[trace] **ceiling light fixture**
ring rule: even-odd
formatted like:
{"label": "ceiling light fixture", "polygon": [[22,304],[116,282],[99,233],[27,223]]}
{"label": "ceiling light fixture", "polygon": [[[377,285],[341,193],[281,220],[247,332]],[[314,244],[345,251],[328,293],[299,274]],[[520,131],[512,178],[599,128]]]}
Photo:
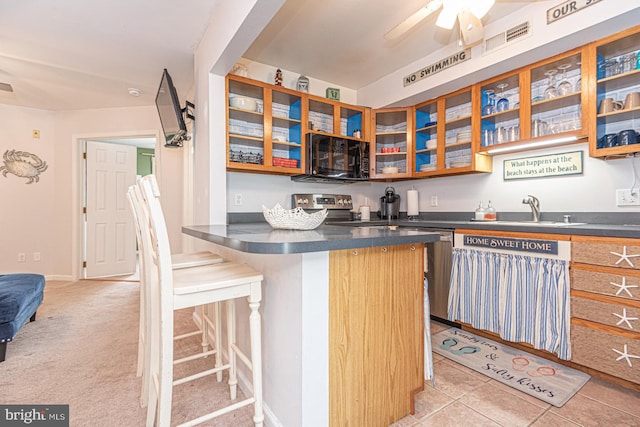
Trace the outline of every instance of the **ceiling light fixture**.
{"label": "ceiling light fixture", "polygon": [[134,88],[128,88],[128,94],[134,97],[138,97],[140,96],[142,92],[140,89]]}
{"label": "ceiling light fixture", "polygon": [[492,154],[505,153],[515,151],[522,151],[527,149],[531,149],[538,148],[564,143],[576,141],[585,137],[573,136],[569,136],[567,137],[553,138],[544,140],[527,143],[520,144],[507,147],[501,147],[488,150],[487,151],[488,154]]}

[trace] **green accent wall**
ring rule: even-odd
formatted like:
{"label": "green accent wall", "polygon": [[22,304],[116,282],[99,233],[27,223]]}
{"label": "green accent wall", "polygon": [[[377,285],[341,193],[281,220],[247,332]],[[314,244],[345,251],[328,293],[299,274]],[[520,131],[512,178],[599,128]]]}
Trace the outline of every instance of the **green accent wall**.
{"label": "green accent wall", "polygon": [[153,172],[152,167],[153,156],[156,150],[152,149],[141,148],[137,147],[137,174],[140,176],[145,176],[150,174]]}

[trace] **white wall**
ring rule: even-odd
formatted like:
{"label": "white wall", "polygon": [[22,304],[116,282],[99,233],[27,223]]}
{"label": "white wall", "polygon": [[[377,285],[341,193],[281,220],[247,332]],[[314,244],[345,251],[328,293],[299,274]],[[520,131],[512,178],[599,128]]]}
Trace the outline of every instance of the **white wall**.
{"label": "white wall", "polygon": [[[8,174],[6,178],[0,176],[0,192],[2,199],[0,210],[0,222],[2,241],[0,248],[0,272],[6,273],[24,271],[40,273],[50,278],[70,279],[79,277],[81,256],[81,191],[82,179],[81,140],[90,137],[101,138],[123,136],[161,136],[160,123],[155,106],[143,107],[85,110],[56,112],[12,106],[0,105],[0,124],[3,130],[3,137],[0,141],[0,152],[13,149],[29,152],[37,155],[48,164],[48,169],[41,174],[40,182],[27,185],[25,179]],[[173,251],[180,251],[182,236],[180,228],[182,224],[183,186],[183,151],[161,147],[156,153],[157,173],[161,186],[163,203]],[[27,262],[17,263],[17,252],[24,252],[27,256]],[[33,139],[30,134],[34,128],[40,130],[41,139]],[[41,261],[33,261],[33,252],[40,252]]]}
{"label": "white wall", "polygon": [[[6,172],[6,177],[0,175],[0,274],[23,272],[46,274],[54,271],[54,251],[59,250],[55,243],[57,222],[54,212],[56,201],[55,194],[58,166],[55,147],[55,120],[52,112],[28,108],[0,105],[0,127],[2,134],[0,141],[0,155],[9,150],[15,150],[35,154],[48,165],[48,169],[41,173],[39,181],[27,185],[27,179]],[[26,253],[26,262],[18,263],[18,253]],[[32,132],[35,128],[40,131],[40,139],[32,139]],[[40,252],[41,260],[37,262],[33,261],[33,252]],[[0,160],[0,167],[5,164]]]}

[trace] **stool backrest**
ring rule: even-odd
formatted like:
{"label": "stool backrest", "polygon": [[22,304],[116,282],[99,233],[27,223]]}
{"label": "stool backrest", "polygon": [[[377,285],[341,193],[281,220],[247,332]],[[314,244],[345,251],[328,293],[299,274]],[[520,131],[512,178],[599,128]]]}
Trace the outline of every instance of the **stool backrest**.
{"label": "stool backrest", "polygon": [[173,329],[174,317],[173,272],[170,245],[166,224],[160,203],[160,192],[154,175],[147,175],[139,180],[137,192],[142,202],[142,210],[145,221],[141,222],[141,234],[146,235],[143,240],[148,246],[143,249],[146,265],[153,271],[146,277],[151,280],[146,284],[148,296],[145,300],[149,303],[148,310],[150,314],[148,318],[151,343],[160,343],[150,345],[154,352],[150,357],[150,376],[160,383],[160,389],[172,388],[172,383],[166,379],[171,379],[173,375]]}

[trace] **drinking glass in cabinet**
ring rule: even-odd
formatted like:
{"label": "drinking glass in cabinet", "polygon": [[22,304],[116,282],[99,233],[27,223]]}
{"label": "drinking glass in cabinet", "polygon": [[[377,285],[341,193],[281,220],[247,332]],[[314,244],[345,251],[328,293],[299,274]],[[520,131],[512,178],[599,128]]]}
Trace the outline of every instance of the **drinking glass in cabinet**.
{"label": "drinking glass in cabinet", "polygon": [[[580,92],[581,90],[581,76],[579,75],[577,80],[576,81],[574,90],[576,91],[574,92]],[[580,69],[581,67],[581,63],[579,60],[577,63],[578,68]]]}
{"label": "drinking glass in cabinet", "polygon": [[558,66],[562,73],[561,81],[558,85],[557,90],[558,95],[561,96],[567,95],[573,92],[573,86],[567,79],[566,70],[571,67],[571,64],[563,64]]}
{"label": "drinking glass in cabinet", "polygon": [[558,97],[558,92],[555,83],[555,75],[557,74],[557,70],[553,69],[547,71],[544,73],[548,78],[548,85],[544,93],[544,99],[550,99]]}
{"label": "drinking glass in cabinet", "polygon": [[496,110],[495,103],[495,98],[494,91],[490,89],[484,91],[487,99],[487,103],[483,106],[482,113],[483,116],[494,114]]}
{"label": "drinking glass in cabinet", "polygon": [[498,112],[502,112],[508,110],[509,108],[509,100],[505,97],[504,93],[504,89],[509,86],[507,83],[502,83],[497,85],[497,86],[500,90],[500,97],[497,102],[496,109]]}

